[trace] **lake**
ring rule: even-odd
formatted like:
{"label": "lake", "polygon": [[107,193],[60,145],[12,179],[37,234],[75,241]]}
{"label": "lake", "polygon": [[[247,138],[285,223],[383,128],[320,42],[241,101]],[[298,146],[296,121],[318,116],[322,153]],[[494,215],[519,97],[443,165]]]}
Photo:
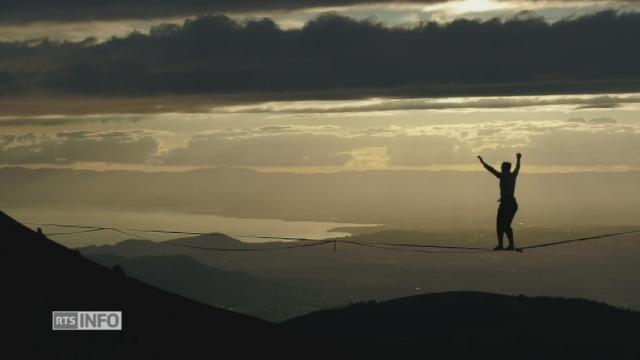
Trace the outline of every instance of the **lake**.
{"label": "lake", "polygon": [[[371,224],[362,224],[304,221],[288,221],[276,219],[259,219],[226,217],[208,214],[173,213],[165,212],[146,212],[67,208],[33,208],[25,207],[3,209],[4,212],[23,223],[48,223],[108,227],[144,229],[157,229],[177,231],[210,233],[217,232],[226,234],[246,242],[256,242],[278,241],[239,236],[243,235],[289,237],[316,239],[349,236],[347,232],[329,231],[338,227],[356,227],[375,226]],[[45,234],[51,238],[68,247],[75,247],[91,245],[112,244],[132,237],[124,234],[108,231],[60,235],[54,234],[73,232],[82,230],[53,226],[41,226]],[[189,235],[157,234],[137,233],[137,237],[157,241],[187,236]],[[28,225],[35,229],[38,225]]]}

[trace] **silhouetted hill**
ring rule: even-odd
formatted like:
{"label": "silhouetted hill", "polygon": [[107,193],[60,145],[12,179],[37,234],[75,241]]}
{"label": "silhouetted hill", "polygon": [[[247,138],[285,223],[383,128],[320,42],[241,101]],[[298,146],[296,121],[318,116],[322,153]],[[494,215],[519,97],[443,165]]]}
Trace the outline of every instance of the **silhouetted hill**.
{"label": "silhouetted hill", "polygon": [[475,292],[451,292],[414,296],[382,302],[363,303],[341,308],[316,312],[287,321],[282,325],[299,334],[314,338],[322,337],[355,358],[374,359],[434,358],[517,359],[640,359],[640,349],[637,345],[637,336],[640,330],[640,313],[614,308],[604,304],[583,300],[537,297],[509,296]]}
{"label": "silhouetted hill", "polygon": [[106,266],[111,267],[117,264],[123,268],[127,275],[143,281],[149,284],[198,301],[230,310],[274,321],[282,320],[291,317],[291,314],[303,314],[310,311],[303,305],[313,301],[313,295],[295,287],[282,284],[275,281],[265,280],[243,273],[235,271],[224,271],[204,265],[189,256],[184,255],[146,256],[127,258],[105,253],[101,254],[88,255],[90,259]]}
{"label": "silhouetted hill", "polygon": [[[220,233],[213,233],[205,235],[183,238],[168,240],[167,243],[171,243],[187,245],[191,246],[212,247],[235,248],[240,248],[249,244],[240,241],[236,239]],[[270,244],[264,244],[268,246]]]}
{"label": "silhouetted hill", "polygon": [[[277,344],[278,332],[274,324],[252,317],[205,305],[151,286],[86,259],[77,252],[59,245],[22,225],[0,212],[0,256],[3,306],[5,310],[3,325],[8,332],[4,336],[2,352],[20,351],[11,355],[17,358],[96,358],[100,359],[131,358],[183,358],[203,354],[220,358],[241,358],[272,353],[284,358],[293,346],[282,348]],[[105,311],[121,310],[123,314],[123,331],[52,331],[52,310]],[[253,346],[246,346],[249,341]]]}
{"label": "silhouetted hill", "polygon": [[[243,242],[223,234],[215,233],[211,234],[173,239],[162,242],[138,239],[129,239],[121,241],[114,245],[90,245],[79,249],[86,254],[95,254],[112,253],[120,256],[131,257],[153,255],[169,255],[178,254],[189,250],[188,248],[176,246],[167,246],[167,244],[175,244],[199,247],[240,248],[254,246],[251,244]],[[277,246],[277,243],[267,243],[260,246]]]}

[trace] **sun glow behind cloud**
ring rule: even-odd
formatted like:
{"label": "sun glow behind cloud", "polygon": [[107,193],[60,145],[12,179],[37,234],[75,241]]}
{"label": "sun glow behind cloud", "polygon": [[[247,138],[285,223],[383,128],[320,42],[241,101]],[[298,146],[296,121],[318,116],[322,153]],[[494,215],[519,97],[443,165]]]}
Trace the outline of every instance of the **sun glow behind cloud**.
{"label": "sun glow behind cloud", "polygon": [[441,10],[449,13],[453,15],[468,13],[482,12],[511,9],[519,6],[516,4],[502,1],[486,0],[465,0],[461,1],[456,1],[427,6],[428,7],[423,8],[423,11]]}

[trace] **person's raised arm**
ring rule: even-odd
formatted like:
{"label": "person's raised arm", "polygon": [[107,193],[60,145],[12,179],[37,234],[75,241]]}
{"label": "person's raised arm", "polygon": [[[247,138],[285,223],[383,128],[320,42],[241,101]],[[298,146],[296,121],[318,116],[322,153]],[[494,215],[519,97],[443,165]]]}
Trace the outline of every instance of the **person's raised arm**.
{"label": "person's raised arm", "polygon": [[483,166],[496,177],[500,178],[501,174],[497,170],[486,163],[481,156],[477,156]]}
{"label": "person's raised arm", "polygon": [[519,172],[521,163],[521,153],[516,153],[517,161],[515,168],[513,172],[514,176],[517,176]]}

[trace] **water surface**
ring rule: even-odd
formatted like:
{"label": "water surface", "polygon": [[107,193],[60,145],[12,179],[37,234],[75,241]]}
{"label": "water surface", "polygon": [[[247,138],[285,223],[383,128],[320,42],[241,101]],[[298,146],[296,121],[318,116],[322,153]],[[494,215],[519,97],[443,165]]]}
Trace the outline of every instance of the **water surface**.
{"label": "water surface", "polygon": [[[288,221],[276,219],[258,219],[225,217],[216,215],[161,212],[143,212],[87,209],[49,208],[8,208],[3,211],[22,223],[50,223],[142,229],[160,229],[177,231],[210,233],[217,232],[226,234],[247,242],[258,242],[275,241],[241,236],[245,235],[295,237],[318,239],[346,236],[350,233],[330,230],[339,227],[349,227],[372,226],[367,224],[303,221]],[[53,234],[71,232],[82,230],[50,226],[41,226],[44,232],[53,239],[69,247],[104,244],[112,244],[132,237],[125,234],[108,231],[62,235]],[[184,236],[178,235],[136,233],[138,237],[159,241]],[[38,225],[28,225],[35,229]]]}

